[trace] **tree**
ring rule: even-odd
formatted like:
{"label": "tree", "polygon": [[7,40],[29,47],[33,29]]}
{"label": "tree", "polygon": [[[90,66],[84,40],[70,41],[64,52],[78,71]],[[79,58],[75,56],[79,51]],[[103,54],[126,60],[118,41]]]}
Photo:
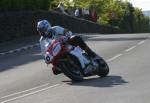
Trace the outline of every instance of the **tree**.
{"label": "tree", "polygon": [[[92,9],[90,8],[95,8],[99,17],[98,22],[99,23],[105,25],[117,26],[119,28],[125,31],[126,32],[131,32],[129,33],[135,32],[139,32],[148,31],[149,27],[149,18],[144,16],[142,12],[143,11],[137,8],[134,8],[133,5],[126,0],[127,1],[121,0],[63,0],[66,8],[74,7],[74,8],[78,7],[83,8],[87,8]],[[55,2],[55,4],[60,2],[62,0],[54,0],[53,3]]]}
{"label": "tree", "polygon": [[133,22],[134,26],[133,30],[134,28],[134,32],[144,32],[142,31],[146,32],[149,32],[149,24],[150,20],[149,17],[144,16],[141,9],[135,8],[134,15],[134,21]]}

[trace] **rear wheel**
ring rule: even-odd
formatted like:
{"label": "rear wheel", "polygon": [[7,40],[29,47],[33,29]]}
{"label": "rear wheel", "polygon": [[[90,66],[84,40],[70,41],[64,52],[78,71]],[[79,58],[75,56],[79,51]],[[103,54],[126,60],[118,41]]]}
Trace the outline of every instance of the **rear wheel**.
{"label": "rear wheel", "polygon": [[83,73],[81,65],[77,57],[73,55],[69,54],[67,54],[62,60],[60,63],[61,69],[64,74],[68,77],[74,81],[82,81],[84,76],[83,77]]}
{"label": "rear wheel", "polygon": [[100,59],[97,60],[97,61],[99,65],[97,72],[97,75],[103,77],[107,76],[109,73],[109,67],[105,60],[102,58]]}

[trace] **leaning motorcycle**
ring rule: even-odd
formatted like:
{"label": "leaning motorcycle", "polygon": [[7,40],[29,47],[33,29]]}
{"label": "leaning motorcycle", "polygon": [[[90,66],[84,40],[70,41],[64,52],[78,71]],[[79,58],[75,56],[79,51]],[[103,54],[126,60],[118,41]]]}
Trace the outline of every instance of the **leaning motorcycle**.
{"label": "leaning motorcycle", "polygon": [[60,38],[53,40],[52,41],[46,53],[45,60],[47,63],[48,64],[52,64],[53,66],[53,68],[55,68],[59,70],[72,80],[75,81],[82,81],[84,78],[85,77],[96,75],[101,76],[99,77],[104,77],[108,75],[109,71],[109,67],[103,58],[101,57],[98,59],[94,60],[90,57],[78,46],[76,47],[66,43],[63,43],[63,42],[65,38],[66,37],[62,36]]}

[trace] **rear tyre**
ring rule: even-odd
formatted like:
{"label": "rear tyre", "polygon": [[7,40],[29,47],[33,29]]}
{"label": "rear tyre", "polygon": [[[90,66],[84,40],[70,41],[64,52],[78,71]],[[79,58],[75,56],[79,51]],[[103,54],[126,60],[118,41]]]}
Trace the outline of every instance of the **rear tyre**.
{"label": "rear tyre", "polygon": [[80,63],[77,57],[73,55],[69,54],[68,54],[61,60],[64,62],[60,62],[60,65],[61,69],[64,74],[65,75],[71,79],[71,80],[76,82],[83,81],[83,76],[84,78],[82,68]]}
{"label": "rear tyre", "polygon": [[99,67],[97,71],[97,75],[101,77],[106,77],[109,73],[109,67],[105,60],[102,58],[98,60],[97,61],[99,65]]}

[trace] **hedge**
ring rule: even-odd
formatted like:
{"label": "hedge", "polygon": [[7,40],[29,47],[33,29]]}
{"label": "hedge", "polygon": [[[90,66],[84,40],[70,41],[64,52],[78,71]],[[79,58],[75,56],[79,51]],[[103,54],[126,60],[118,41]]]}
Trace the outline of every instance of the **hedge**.
{"label": "hedge", "polygon": [[28,10],[40,10],[38,9],[43,10],[48,10],[50,5],[50,1],[52,0],[0,0],[0,11],[13,11]]}

